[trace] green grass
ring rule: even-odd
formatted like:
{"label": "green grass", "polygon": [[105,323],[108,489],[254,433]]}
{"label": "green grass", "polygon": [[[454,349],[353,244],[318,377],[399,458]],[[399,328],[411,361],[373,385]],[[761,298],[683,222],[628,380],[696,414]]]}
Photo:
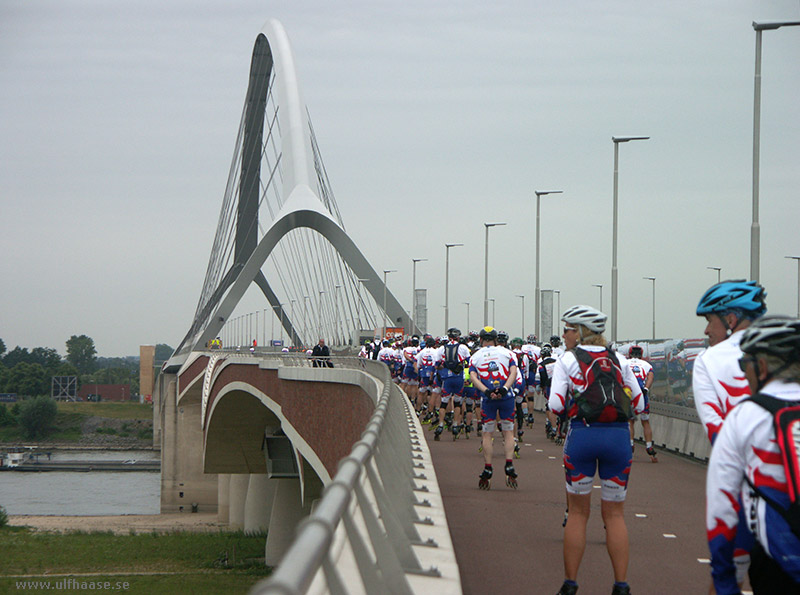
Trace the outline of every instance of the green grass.
{"label": "green grass", "polygon": [[[81,581],[110,581],[113,585],[128,581],[130,589],[115,588],[128,593],[218,593],[223,594],[246,593],[255,582],[270,574],[263,560],[265,535],[251,536],[238,532],[200,533],[178,532],[167,534],[114,535],[110,533],[39,533],[10,527],[0,530],[0,540],[3,544],[3,563],[0,569],[0,592],[16,592],[16,581],[49,580],[54,586],[60,575],[72,576]],[[60,592],[87,592],[78,585],[74,591],[64,590]],[[22,580],[19,575],[34,575]]]}
{"label": "green grass", "polygon": [[74,413],[91,416],[97,416],[111,418],[131,420],[152,420],[153,416],[153,409],[152,405],[132,402],[59,402],[58,407],[59,413]]}

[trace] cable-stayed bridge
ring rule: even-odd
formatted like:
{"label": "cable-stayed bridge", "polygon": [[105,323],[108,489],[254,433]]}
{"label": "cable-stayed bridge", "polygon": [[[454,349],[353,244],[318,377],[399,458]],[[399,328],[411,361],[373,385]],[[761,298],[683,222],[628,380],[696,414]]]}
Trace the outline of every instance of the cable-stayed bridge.
{"label": "cable-stayed bridge", "polygon": [[269,311],[281,324],[295,346],[314,344],[321,336],[336,344],[348,344],[356,331],[397,325],[412,333],[419,330],[393,294],[385,286],[381,278],[347,234],[322,158],[308,111],[303,100],[287,35],[277,20],[266,23],[254,44],[247,92],[210,259],[192,324],[175,353],[183,355],[219,336],[248,289],[255,284],[262,293]]}
{"label": "cable-stayed bridge", "polygon": [[[266,531],[265,561],[276,568],[273,578],[255,587],[253,593],[371,593],[552,592],[560,585],[561,522],[564,494],[559,448],[540,436],[525,440],[518,491],[495,489],[488,493],[476,489],[481,462],[476,441],[431,445],[408,401],[380,362],[355,358],[331,358],[332,368],[301,355],[208,349],[209,341],[222,334],[249,288],[256,287],[294,345],[309,345],[321,336],[343,345],[359,331],[388,325],[419,330],[346,233],[302,98],[287,37],[279,22],[269,21],[255,39],[246,99],[217,229],[202,290],[190,328],[159,376],[154,395],[155,439],[162,452],[161,512],[216,511],[220,522],[249,531]],[[633,471],[635,521],[631,526],[631,581],[644,593],[690,592],[707,588],[702,513],[702,469],[675,456],[662,462],[663,473]],[[692,408],[654,403],[652,420],[658,446],[702,460],[710,449]],[[588,547],[581,593],[607,592],[609,569],[599,528]],[[686,378],[668,384],[669,394],[685,394]],[[680,494],[664,500],[668,489]]]}

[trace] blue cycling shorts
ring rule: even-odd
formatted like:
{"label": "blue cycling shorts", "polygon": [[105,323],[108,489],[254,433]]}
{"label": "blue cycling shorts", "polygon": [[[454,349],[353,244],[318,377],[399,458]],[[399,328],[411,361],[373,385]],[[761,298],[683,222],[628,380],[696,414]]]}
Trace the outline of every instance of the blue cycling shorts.
{"label": "blue cycling shorts", "polygon": [[625,500],[628,480],[632,459],[632,452],[628,422],[602,423],[595,423],[589,426],[578,420],[572,420],[564,448],[564,463],[566,478],[566,488],[569,493],[580,495],[591,494],[594,475],[599,471],[601,482],[601,496],[602,500],[621,502]]}

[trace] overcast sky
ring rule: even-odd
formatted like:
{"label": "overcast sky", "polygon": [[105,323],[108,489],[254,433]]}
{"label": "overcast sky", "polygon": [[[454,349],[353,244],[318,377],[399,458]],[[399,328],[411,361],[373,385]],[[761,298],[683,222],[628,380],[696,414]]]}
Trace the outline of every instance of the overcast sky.
{"label": "overcast sky", "polygon": [[[410,308],[412,258],[428,258],[417,266],[417,287],[428,288],[429,329],[443,333],[445,242],[466,244],[451,250],[450,323],[467,329],[465,301],[471,303],[470,328],[478,327],[482,310],[484,222],[509,222],[491,233],[490,294],[496,298],[496,326],[520,334],[521,295],[526,295],[526,333],[533,329],[535,190],[564,190],[562,195],[542,198],[542,288],[560,289],[562,310],[575,302],[599,306],[598,284],[603,284],[603,309],[610,311],[613,136],[646,135],[652,140],[620,145],[619,226],[620,339],[651,336],[651,283],[641,277],[656,276],[656,321],[658,337],[702,336],[703,323],[693,315],[699,295],[717,279],[710,266],[722,266],[722,278],[749,276],[753,129],[754,21],[800,20],[799,0],[550,1],[349,1],[139,2],[0,0],[0,336],[9,348],[45,346],[65,354],[65,341],[74,333],[91,335],[101,356],[137,355],[140,344],[166,343],[176,347],[190,326],[203,282],[237,134],[254,40],[268,17],[281,20],[292,42],[302,89],[347,230],[376,270],[397,269],[388,285],[405,307]],[[800,254],[800,117],[800,27],[764,32],[761,137],[761,276],[771,313],[797,313],[797,264],[783,257]]]}

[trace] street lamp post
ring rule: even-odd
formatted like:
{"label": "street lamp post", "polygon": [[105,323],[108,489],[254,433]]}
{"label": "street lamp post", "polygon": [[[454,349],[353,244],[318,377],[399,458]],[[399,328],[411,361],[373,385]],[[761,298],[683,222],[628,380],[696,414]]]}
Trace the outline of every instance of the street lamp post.
{"label": "street lamp post", "polygon": [[626,137],[612,137],[614,148],[613,194],[613,235],[612,262],[612,281],[611,285],[612,313],[611,341],[616,341],[618,324],[618,301],[617,303],[618,291],[617,242],[618,218],[618,162],[619,144],[632,141],[641,140],[647,140],[651,137],[639,136],[630,136]]}
{"label": "street lamp post", "polygon": [[484,223],[485,229],[485,275],[484,308],[484,326],[488,326],[488,305],[489,301],[488,294],[488,250],[489,228],[496,226],[503,226],[507,223]]}
{"label": "street lamp post", "polygon": [[656,277],[643,277],[643,279],[652,281],[652,338],[654,341],[656,337],[655,326],[655,287]]}
{"label": "street lamp post", "polygon": [[515,296],[521,298],[521,333],[520,337],[524,339],[525,335],[524,331],[525,327],[525,308],[524,304],[526,296],[522,295]]}
{"label": "street lamp post", "polygon": [[721,275],[721,267],[707,266],[706,268],[710,270],[715,270],[717,273],[717,283],[721,282],[720,281]]}
{"label": "street lamp post", "polygon": [[557,299],[557,313],[560,318],[561,311],[560,308],[560,290],[554,290],[555,295],[556,293]]}
{"label": "street lamp post", "polygon": [[322,330],[323,324],[322,298],[322,296],[327,292],[324,290],[319,290],[318,307],[318,335],[317,340],[323,338],[323,334]]}
{"label": "street lamp post", "polygon": [[536,239],[535,262],[535,310],[534,314],[535,320],[535,326],[534,333],[538,339],[540,328],[540,273],[540,197],[551,194],[559,194],[564,192],[560,190],[554,191],[534,191],[536,195]]}
{"label": "street lamp post", "polygon": [[411,304],[412,312],[411,311],[412,316],[411,333],[415,335],[414,330],[421,330],[418,326],[417,321],[416,294],[416,266],[418,262],[424,262],[428,259],[412,259],[413,266],[412,267],[412,300]]}
{"label": "street lamp post", "polygon": [[489,298],[489,300],[492,304],[492,326],[494,327],[496,323],[496,319],[495,315],[496,309],[495,311],[496,299],[494,298]]}
{"label": "street lamp post", "polygon": [[338,284],[334,286],[335,317],[334,321],[335,325],[335,336],[337,341],[339,341],[336,345],[341,345],[343,344],[342,340],[339,335],[341,327],[341,320],[339,314],[339,291],[342,287],[342,285]]}
{"label": "street lamp post", "polygon": [[387,275],[390,273],[397,272],[397,270],[383,270],[383,282],[384,286],[383,299],[383,330],[382,334],[381,339],[384,339],[386,335],[386,323],[387,317],[386,312],[387,290]]}
{"label": "street lamp post", "polygon": [[796,260],[798,265],[798,296],[797,301],[798,299],[797,310],[797,317],[800,318],[800,256],[787,256],[784,258]]}
{"label": "street lamp post", "polygon": [[467,307],[467,332],[469,332],[470,324],[470,303],[468,302],[463,302]]}
{"label": "street lamp post", "polygon": [[752,25],[756,33],[754,90],[753,148],[752,183],[752,210],[750,278],[758,282],[760,274],[760,236],[759,213],[759,178],[760,148],[760,115],[761,93],[761,57],[762,31],[791,26],[800,26],[800,21],[785,21],[781,22],[761,23],[753,22]]}
{"label": "street lamp post", "polygon": [[446,273],[445,296],[445,330],[449,329],[449,260],[449,249],[453,247],[462,246],[465,244],[461,243],[455,243],[453,244],[445,244],[446,250]]}
{"label": "street lamp post", "polygon": [[291,308],[292,334],[291,340],[293,347],[298,347],[295,340],[296,336],[296,320],[294,314],[294,305],[297,300],[295,299],[290,299]]}
{"label": "street lamp post", "polygon": [[307,312],[308,310],[307,305],[307,301],[311,297],[306,295],[304,297],[304,335],[303,340],[307,346],[308,345],[307,340],[308,342],[308,325]]}
{"label": "street lamp post", "polygon": [[[358,329],[357,330],[359,334],[359,340],[360,338],[360,333],[362,329],[362,322],[360,316],[360,310],[361,296],[359,291],[358,299],[356,301],[356,313]],[[364,278],[366,279],[358,278],[357,281],[358,283],[362,284],[371,279]]]}
{"label": "street lamp post", "polygon": [[601,311],[603,310],[602,301],[603,293],[602,288],[603,290],[603,285],[601,284],[594,284],[591,286],[599,288],[600,292],[600,303],[599,310]]}

